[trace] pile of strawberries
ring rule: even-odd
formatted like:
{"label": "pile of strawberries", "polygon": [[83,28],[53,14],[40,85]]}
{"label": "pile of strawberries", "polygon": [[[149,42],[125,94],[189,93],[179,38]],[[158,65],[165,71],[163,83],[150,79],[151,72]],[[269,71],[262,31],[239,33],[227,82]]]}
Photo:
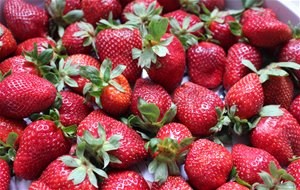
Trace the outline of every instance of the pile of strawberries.
{"label": "pile of strawberries", "polygon": [[[262,0],[242,0],[244,9],[224,11],[226,0],[45,0],[45,10],[23,0],[4,0],[4,22],[0,27],[0,190],[7,190],[12,176],[33,181],[29,190],[96,190],[176,190],[248,190],[300,190],[300,96],[297,96],[300,76],[300,40],[299,29],[278,20],[274,10],[262,7]],[[147,162],[149,171],[153,176],[154,182],[147,181],[132,168],[140,162]],[[242,139],[245,144],[234,144],[237,138]],[[185,170],[188,180],[181,177]],[[217,90],[226,92],[219,97]],[[150,77],[142,77],[143,70]],[[224,146],[232,146],[230,152]]]}

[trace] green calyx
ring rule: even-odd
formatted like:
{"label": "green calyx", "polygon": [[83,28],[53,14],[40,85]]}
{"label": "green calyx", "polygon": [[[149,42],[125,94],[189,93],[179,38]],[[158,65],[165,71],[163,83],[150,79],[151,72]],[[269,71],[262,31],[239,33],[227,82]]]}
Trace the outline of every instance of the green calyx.
{"label": "green calyx", "polygon": [[16,153],[15,144],[17,140],[18,136],[18,134],[14,132],[10,132],[6,140],[6,142],[4,142],[0,140],[0,159],[2,159],[8,162],[8,163],[12,163],[15,159]]}
{"label": "green calyx", "polygon": [[180,0],[180,5],[181,3],[182,8],[188,12],[198,15],[199,15],[201,9],[199,5],[199,2],[201,1],[197,0]]}
{"label": "green calyx", "polygon": [[12,74],[12,70],[10,70],[6,73],[2,74],[1,70],[0,73],[0,81],[1,83],[4,79]]}
{"label": "green calyx", "polygon": [[123,65],[119,65],[112,70],[112,64],[111,60],[107,59],[105,59],[102,63],[100,69],[100,71],[98,70],[94,67],[88,66],[84,66],[80,67],[80,75],[85,78],[90,80],[90,82],[86,84],[83,90],[83,94],[89,99],[94,96],[96,104],[102,108],[100,97],[102,93],[103,88],[104,88],[110,85],[117,89],[119,91],[124,93],[125,91],[121,85],[116,82],[115,78],[116,78],[122,74],[122,73],[126,68],[127,67]]}
{"label": "green calyx", "polygon": [[263,5],[264,1],[265,0],[241,0],[244,8],[247,9],[254,7],[259,7]]}
{"label": "green calyx", "polygon": [[110,29],[121,29],[125,28],[133,30],[136,27],[132,25],[131,25],[124,23],[126,24],[120,24],[120,23],[113,20],[113,15],[111,11],[108,18],[108,20],[102,19],[101,19],[98,24],[97,22],[96,34],[98,34],[101,30]]}
{"label": "green calyx", "polygon": [[92,45],[93,48],[96,49],[95,46],[95,41],[96,33],[93,26],[91,24],[84,22],[80,22],[76,25],[80,28],[80,31],[74,33],[73,35],[74,37],[78,37],[84,39],[85,39],[83,45],[85,47]]}
{"label": "green calyx", "polygon": [[232,22],[229,22],[229,24],[230,30],[232,34],[239,37],[242,36],[243,32],[242,34],[242,27],[240,23],[236,21]]}
{"label": "green calyx", "polygon": [[[0,38],[4,33],[4,31],[1,27],[0,30]],[[0,43],[0,50],[3,45],[3,42],[1,40]]]}
{"label": "green calyx", "polygon": [[[300,39],[300,27],[298,26],[293,26],[291,22],[289,21],[288,20],[288,24],[292,31],[293,37],[293,39]],[[0,35],[1,37],[1,33]],[[0,46],[1,48],[1,44]]]}
{"label": "green calyx", "polygon": [[154,137],[157,133],[161,127],[168,123],[169,123],[173,120],[176,115],[177,111],[177,109],[176,105],[172,103],[170,108],[165,114],[161,120],[159,120],[160,116],[160,111],[158,107],[154,104],[150,103],[148,103],[144,100],[142,98],[138,98],[138,106],[137,106],[140,113],[141,117],[134,115],[129,116],[127,123],[129,126],[133,127],[138,128],[150,135],[148,136]]}
{"label": "green calyx", "polygon": [[165,40],[161,40],[162,36],[166,33],[168,25],[168,19],[166,18],[157,18],[159,19],[151,20],[148,27],[146,33],[142,34],[144,38],[143,41],[143,46],[142,50],[135,48],[132,51],[132,58],[134,59],[138,59],[138,65],[143,68],[148,69],[150,68],[151,64],[152,63],[157,64],[157,56],[160,57],[165,57],[168,53],[169,55],[169,51],[167,47],[173,40],[173,36],[170,37]]}

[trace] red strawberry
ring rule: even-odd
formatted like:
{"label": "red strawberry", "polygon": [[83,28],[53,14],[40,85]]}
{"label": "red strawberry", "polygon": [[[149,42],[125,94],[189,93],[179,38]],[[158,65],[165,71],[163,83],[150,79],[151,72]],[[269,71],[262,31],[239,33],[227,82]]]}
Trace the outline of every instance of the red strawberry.
{"label": "red strawberry", "polygon": [[177,107],[177,117],[180,122],[189,128],[193,135],[206,135],[210,134],[209,129],[213,127],[217,124],[218,120],[216,111],[216,107],[223,109],[224,105],[222,101],[217,94],[203,87],[190,82],[186,82],[180,87],[179,87],[174,91],[173,100]]}
{"label": "red strawberry", "polygon": [[17,134],[18,135],[18,139],[20,138],[22,134],[25,127],[25,123],[21,120],[16,120],[8,119],[2,116],[0,116],[0,141],[5,142],[6,142],[9,135],[9,133],[13,132]]}
{"label": "red strawberry", "polygon": [[1,60],[9,55],[14,52],[17,47],[17,44],[14,38],[14,37],[10,31],[5,26],[0,23],[0,58],[1,56],[0,60]]}
{"label": "red strawberry", "polygon": [[119,0],[122,6],[123,7],[124,7],[129,3],[135,0]]}
{"label": "red strawberry", "polygon": [[56,89],[51,83],[44,79],[34,75],[28,74],[18,74],[14,73],[3,80],[0,84],[0,105],[1,115],[6,117],[19,119],[30,116],[31,114],[43,111],[52,105],[55,99],[56,95]]}
{"label": "red strawberry", "polygon": [[191,81],[207,88],[216,88],[222,83],[223,73],[226,61],[226,54],[224,50],[219,46],[215,44],[208,42],[201,42],[189,48],[187,54],[188,70]]}
{"label": "red strawberry", "polygon": [[7,190],[9,189],[10,179],[10,170],[9,166],[5,160],[1,159],[0,160],[0,189],[3,190]]}
{"label": "red strawberry", "polygon": [[269,171],[269,166],[270,162],[274,162],[277,167],[281,168],[276,158],[267,152],[261,149],[249,147],[245,145],[241,144],[235,144],[232,149],[232,153],[233,163],[236,168],[237,172],[239,178],[249,183],[250,184],[252,184],[256,182],[262,182],[262,180],[258,174],[262,171]]}
{"label": "red strawberry", "polygon": [[293,101],[289,109],[290,112],[294,117],[295,118],[297,119],[298,123],[300,123],[300,96],[298,95]]}
{"label": "red strawberry", "polygon": [[32,38],[25,41],[19,44],[15,52],[15,55],[23,55],[21,54],[25,51],[30,52],[34,50],[34,44],[38,45],[37,46],[37,50],[39,54],[48,48],[49,44],[52,48],[55,48],[56,45],[55,42],[49,39],[41,37],[36,37],[38,38]]}
{"label": "red strawberry", "polygon": [[28,125],[24,131],[22,136],[20,140],[20,143],[14,163],[14,171],[16,175],[25,179],[36,179],[49,164],[58,157],[64,154],[68,153],[71,147],[71,143],[65,138],[63,133],[63,129],[60,129],[61,126],[56,126],[55,121],[45,120],[38,120]]}
{"label": "red strawberry", "polygon": [[220,145],[205,139],[199,139],[193,143],[190,151],[187,155],[185,166],[185,170],[188,176],[190,184],[197,190],[212,190],[217,188],[226,183],[227,178],[233,166],[232,156],[228,150]]}
{"label": "red strawberry", "polygon": [[300,161],[299,159],[295,161],[294,161],[288,166],[287,171],[287,172],[295,178],[295,183],[297,187],[297,190],[300,190]]}
{"label": "red strawberry", "polygon": [[260,148],[268,152],[274,156],[282,165],[289,165],[289,159],[296,155],[296,156],[300,156],[300,142],[299,138],[300,132],[300,126],[297,121],[288,111],[283,108],[280,109],[285,113],[281,116],[273,117],[265,117],[260,120],[253,131],[250,137],[251,142],[254,147]]}
{"label": "red strawberry", "polygon": [[169,12],[174,11],[180,8],[180,5],[179,0],[157,0],[163,8],[163,12],[165,13]]}
{"label": "red strawberry", "polygon": [[218,188],[216,189],[218,190],[249,190],[248,188],[235,182],[228,182],[224,184],[220,187]]}
{"label": "red strawberry", "polygon": [[47,186],[47,185],[42,182],[38,181],[33,181],[35,182],[32,182],[29,188],[29,190],[53,190],[51,189]]}
{"label": "red strawberry", "polygon": [[169,176],[166,182],[165,182],[160,186],[156,183],[152,184],[151,190],[169,190],[173,189],[173,190],[177,189],[184,190],[192,190],[192,188],[182,177],[178,176]]}
{"label": "red strawberry", "polygon": [[243,12],[242,17],[240,23],[243,25],[244,24],[246,20],[250,19],[254,16],[257,16],[258,15],[262,17],[269,18],[277,19],[277,15],[276,14],[272,9],[266,8],[260,8],[256,7],[252,9],[251,8],[246,10],[246,11]]}
{"label": "red strawberry", "polygon": [[98,128],[98,124],[102,125],[106,133],[107,139],[116,134],[121,135],[122,139],[120,141],[120,147],[116,150],[110,151],[110,154],[118,158],[122,163],[111,163],[110,165],[115,168],[127,168],[141,161],[146,158],[147,154],[146,150],[144,148],[144,142],[142,139],[135,131],[124,124],[112,118],[107,116],[100,110],[96,110],[91,113],[82,121],[78,127],[78,136],[82,136],[84,130],[88,130],[94,137],[99,137]]}
{"label": "red strawberry", "polygon": [[218,10],[223,10],[225,7],[225,0],[201,0],[198,2],[200,3],[198,4],[203,3],[208,10],[212,11],[216,8],[220,9]]}
{"label": "red strawberry", "polygon": [[77,125],[92,111],[92,106],[85,102],[85,98],[81,96],[71,92],[64,91],[60,93],[62,97],[62,103],[58,110],[60,115],[60,120],[61,122],[64,126]]}
{"label": "red strawberry", "polygon": [[118,0],[104,0],[106,1],[98,0],[82,0],[81,2],[83,13],[84,11],[84,17],[87,21],[89,23],[95,26],[97,22],[98,22],[102,19],[108,19],[110,13],[111,11],[114,18],[115,19],[117,19],[121,15],[122,9],[121,5]]}
{"label": "red strawberry", "polygon": [[150,189],[145,179],[136,172],[132,171],[121,171],[117,172],[113,172],[109,174],[107,179],[104,179],[104,180],[100,187],[100,190],[120,190],[118,189],[127,190],[150,190]]}
{"label": "red strawberry", "polygon": [[0,72],[5,73],[9,72],[11,69],[12,73],[25,73],[35,75],[39,75],[39,71],[38,70],[35,66],[34,63],[28,61],[22,56],[15,56],[10,58],[9,58],[4,61],[0,63]]}
{"label": "red strawberry", "polygon": [[263,89],[258,75],[254,73],[250,73],[244,77],[239,81],[232,87],[231,88],[226,95],[225,99],[225,103],[229,108],[233,106],[236,106],[236,111],[235,115],[239,117],[241,119],[247,119],[259,113],[259,112],[262,107],[264,102],[264,98]]}
{"label": "red strawberry", "polygon": [[48,18],[46,11],[38,7],[28,3],[22,0],[6,0],[4,4],[4,17],[6,21],[8,28],[10,29],[17,40],[22,41],[26,40],[30,38],[39,37],[46,37],[47,34]]}
{"label": "red strawberry", "polygon": [[292,37],[292,32],[288,25],[276,19],[259,16],[254,16],[250,19],[247,19],[243,25],[242,27],[243,35],[249,40],[250,44],[254,45],[259,47],[268,48],[274,47],[282,43],[289,41]]}
{"label": "red strawberry", "polygon": [[96,38],[96,48],[101,61],[104,61],[107,57],[111,60],[113,64],[113,68],[120,64],[125,65],[126,68],[123,74],[130,83],[134,83],[141,75],[142,69],[137,66],[137,60],[132,60],[132,48],[142,48],[142,42],[140,32],[136,29],[133,30],[125,28],[121,29],[106,29],[99,32]]}
{"label": "red strawberry", "polygon": [[257,48],[245,43],[238,43],[234,45],[228,50],[227,61],[227,62],[225,66],[225,71],[223,80],[223,84],[226,90],[229,90],[233,85],[250,72],[249,68],[248,68],[242,64],[242,60],[245,59],[251,61],[257,69],[261,69],[260,68],[262,64],[262,56]]}

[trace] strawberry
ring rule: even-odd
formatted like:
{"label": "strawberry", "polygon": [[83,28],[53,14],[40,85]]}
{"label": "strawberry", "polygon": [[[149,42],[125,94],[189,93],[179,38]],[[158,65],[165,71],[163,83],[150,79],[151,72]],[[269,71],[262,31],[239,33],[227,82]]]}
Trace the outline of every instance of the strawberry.
{"label": "strawberry", "polygon": [[242,17],[240,21],[240,23],[243,25],[244,24],[246,20],[250,19],[254,16],[257,16],[258,15],[265,18],[270,18],[277,19],[277,15],[276,14],[272,9],[266,8],[262,8],[254,7],[256,8],[252,8],[248,9],[242,13]]}
{"label": "strawberry", "polygon": [[274,156],[282,165],[289,165],[289,159],[296,155],[300,155],[299,143],[300,127],[296,120],[288,111],[283,108],[281,108],[283,115],[275,117],[265,117],[260,120],[252,132],[250,138],[251,142],[254,147],[260,148],[268,152]]}
{"label": "strawberry", "polygon": [[55,48],[56,45],[54,41],[53,40],[42,37],[35,37],[37,38],[32,38],[25,41],[19,44],[18,44],[17,48],[15,52],[15,55],[22,55],[22,53],[26,51],[26,52],[30,52],[34,50],[34,44],[36,44],[37,48],[38,54],[42,53],[44,50],[48,49],[49,46],[53,48]]}
{"label": "strawberry", "polygon": [[56,95],[56,89],[51,83],[44,79],[34,75],[28,74],[19,74],[15,73],[8,77],[3,80],[0,84],[0,105],[1,115],[6,117],[20,119],[29,116],[34,113],[43,111],[52,105],[55,99]]}
{"label": "strawberry", "polygon": [[137,29],[132,29],[124,28],[118,29],[114,27],[112,28],[103,30],[99,32],[96,38],[96,48],[101,61],[104,61],[107,57],[111,60],[113,64],[113,68],[117,67],[117,65],[122,64],[126,66],[126,69],[123,74],[130,83],[134,83],[141,75],[142,69],[137,66],[137,60],[132,60],[132,48],[142,48],[142,42],[141,38],[140,33]]}
{"label": "strawberry", "polygon": [[198,85],[191,82],[187,82],[180,86],[174,91],[173,100],[177,107],[177,119],[183,124],[191,131],[193,135],[206,135],[210,134],[209,129],[217,124],[218,120],[217,116],[216,107],[223,109],[224,105],[222,101],[219,96],[212,91],[209,90],[204,87]]}
{"label": "strawberry", "polygon": [[292,31],[287,24],[284,23],[276,19],[272,18],[264,17],[260,16],[256,15],[258,16],[254,16],[250,19],[247,19],[243,25],[242,28],[243,35],[247,38],[252,45],[260,47],[267,48],[273,47],[279,45],[288,41],[292,38]]}
{"label": "strawberry", "polygon": [[151,188],[153,190],[168,190],[173,189],[188,190],[192,190],[192,188],[182,177],[178,176],[169,176],[167,180],[160,186],[158,184],[154,183]]}
{"label": "strawberry", "polygon": [[216,88],[222,83],[223,73],[226,61],[226,54],[224,50],[219,46],[215,44],[208,42],[201,42],[196,45],[192,46],[188,49],[187,55],[188,69],[189,76],[191,81],[204,87],[209,88]]}
{"label": "strawberry", "polygon": [[22,41],[32,38],[37,37],[46,37],[47,33],[48,21],[48,17],[45,10],[21,0],[7,0],[4,4],[4,17],[6,21],[8,28],[10,29],[17,40]]}
{"label": "strawberry", "polygon": [[1,159],[0,160],[0,189],[3,190],[7,190],[9,189],[10,179],[10,170],[9,166],[5,160]]}
{"label": "strawberry", "polygon": [[118,158],[122,162],[114,163],[109,164],[115,168],[127,168],[141,161],[146,158],[147,154],[146,150],[144,148],[144,142],[140,136],[132,129],[128,127],[124,124],[110,117],[105,115],[102,111],[96,110],[91,113],[82,121],[78,127],[78,131],[77,133],[80,137],[84,135],[84,130],[88,131],[96,138],[98,138],[100,134],[98,131],[98,125],[100,124],[104,129],[107,135],[99,137],[105,138],[106,137],[107,139],[114,135],[119,135],[123,138],[120,141],[120,145],[118,149],[115,149],[108,152],[112,155]]}
{"label": "strawberry", "polygon": [[121,2],[122,7],[124,7],[129,3],[135,0],[119,0],[120,4]]}
{"label": "strawberry", "polygon": [[224,184],[220,187],[216,189],[219,190],[248,190],[250,189],[244,186],[239,184],[240,183],[232,182],[228,182]]}
{"label": "strawberry", "polygon": [[159,4],[163,7],[163,12],[165,13],[169,12],[174,11],[180,8],[180,0],[157,0]]}
{"label": "strawberry", "polygon": [[129,190],[150,190],[150,189],[145,179],[136,172],[127,170],[126,172],[126,170],[124,171],[113,172],[109,174],[107,179],[104,180],[100,187],[100,190],[116,190],[120,189]]}
{"label": "strawberry", "polygon": [[5,73],[9,72],[11,69],[12,73],[25,73],[39,76],[39,72],[38,70],[35,66],[34,63],[28,61],[22,56],[13,56],[15,57],[11,57],[0,63],[0,72]]}
{"label": "strawberry", "polygon": [[220,145],[205,139],[199,139],[193,143],[190,151],[187,155],[185,166],[185,170],[188,176],[190,184],[197,190],[212,190],[217,188],[224,184],[233,166],[232,156],[228,150]]}
{"label": "strawberry", "polygon": [[42,182],[38,181],[34,181],[34,183],[33,181],[29,187],[29,190],[53,190],[51,189],[50,189],[47,185]]}
{"label": "strawberry", "polygon": [[1,56],[0,60],[1,60],[9,55],[14,52],[17,47],[17,44],[10,30],[8,30],[5,26],[0,23],[0,58]]}
{"label": "strawberry", "polygon": [[299,159],[295,161],[294,161],[288,166],[287,171],[290,174],[295,178],[295,183],[297,187],[297,190],[299,190],[300,188],[300,161]]}
{"label": "strawberry", "polygon": [[[8,137],[9,137],[9,133],[13,132],[17,134],[18,135],[18,139],[20,138],[22,134],[25,127],[25,125],[23,121],[21,120],[16,120],[8,119],[2,116],[0,116],[0,141],[5,142],[6,142]],[[16,144],[17,146],[18,140],[15,141],[17,142]]]}
{"label": "strawberry", "polygon": [[289,109],[290,113],[294,116],[295,120],[296,118],[299,124],[300,122],[300,96],[298,95],[293,101]]}
{"label": "strawberry", "polygon": [[82,0],[81,3],[82,9],[84,14],[84,18],[86,19],[88,23],[92,24],[93,26],[97,25],[95,24],[102,19],[108,19],[110,13],[111,11],[114,18],[115,19],[117,19],[121,15],[122,9],[121,5],[118,0],[104,0],[106,1],[98,0]]}
{"label": "strawberry", "polygon": [[223,85],[227,91],[228,90],[233,86],[233,85],[250,72],[249,68],[248,68],[242,64],[242,60],[245,59],[251,61],[258,70],[262,65],[262,56],[258,49],[248,44],[244,43],[238,43],[234,45],[228,50],[227,61],[227,62],[225,66],[225,71],[223,79]]}

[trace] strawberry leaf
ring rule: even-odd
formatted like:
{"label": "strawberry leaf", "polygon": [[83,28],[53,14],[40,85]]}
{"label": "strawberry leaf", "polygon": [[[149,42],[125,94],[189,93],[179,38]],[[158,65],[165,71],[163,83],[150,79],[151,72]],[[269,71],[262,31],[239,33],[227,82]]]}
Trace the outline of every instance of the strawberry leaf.
{"label": "strawberry leaf", "polygon": [[64,21],[68,24],[71,24],[82,19],[83,17],[83,11],[81,10],[74,10],[70,11],[62,17]]}
{"label": "strawberry leaf", "polygon": [[152,20],[150,23],[148,29],[149,27],[149,34],[153,37],[155,41],[160,42],[161,37],[166,33],[168,25],[168,19],[166,18],[162,18],[157,20]]}
{"label": "strawberry leaf", "polygon": [[243,65],[247,67],[252,71],[256,73],[259,72],[257,70],[251,61],[243,59],[242,62]]}
{"label": "strawberry leaf", "polygon": [[98,188],[97,179],[93,171],[91,170],[87,170],[88,178],[90,182],[94,187]]}
{"label": "strawberry leaf", "polygon": [[259,113],[260,116],[263,117],[281,116],[283,115],[283,111],[280,109],[280,105],[269,105],[262,107]]}
{"label": "strawberry leaf", "polygon": [[67,179],[69,180],[73,180],[74,185],[77,185],[83,182],[86,177],[86,169],[82,166],[80,167],[79,167],[73,170],[70,174]]}

